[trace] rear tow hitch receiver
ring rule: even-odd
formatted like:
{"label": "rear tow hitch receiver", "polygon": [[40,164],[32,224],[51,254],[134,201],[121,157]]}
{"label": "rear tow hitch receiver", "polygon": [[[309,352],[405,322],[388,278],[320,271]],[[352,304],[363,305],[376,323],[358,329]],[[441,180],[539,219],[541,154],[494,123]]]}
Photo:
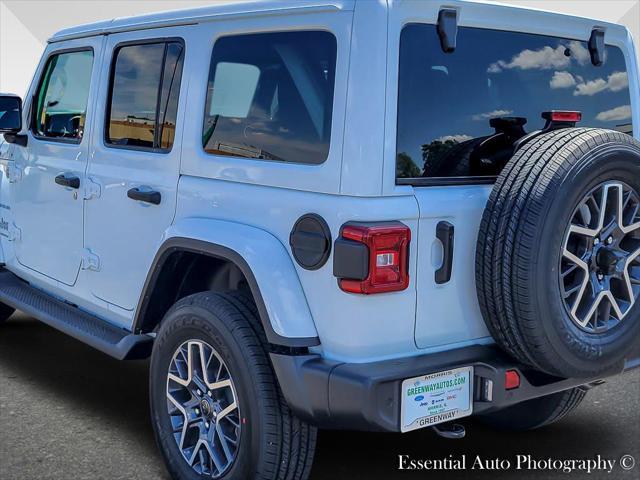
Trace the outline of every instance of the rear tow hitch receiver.
{"label": "rear tow hitch receiver", "polygon": [[466,433],[465,427],[463,425],[455,423],[443,423],[445,424],[435,425],[431,427],[436,434],[444,438],[449,439],[461,439],[465,437]]}

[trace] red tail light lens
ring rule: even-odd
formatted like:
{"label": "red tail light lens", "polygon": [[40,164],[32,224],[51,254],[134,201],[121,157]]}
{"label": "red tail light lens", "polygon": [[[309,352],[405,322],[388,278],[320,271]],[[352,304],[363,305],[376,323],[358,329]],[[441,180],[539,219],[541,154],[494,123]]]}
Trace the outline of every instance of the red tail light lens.
{"label": "red tail light lens", "polygon": [[409,285],[408,264],[408,248],[410,240],[410,229],[401,222],[375,225],[346,224],[342,230],[342,238],[364,244],[368,249],[368,276],[362,280],[356,280],[345,278],[339,279],[339,284],[341,289],[350,293],[371,294],[405,290]]}
{"label": "red tail light lens", "polygon": [[582,115],[580,111],[549,111],[551,112],[546,112],[549,120],[556,122],[580,122]]}
{"label": "red tail light lens", "polygon": [[520,376],[516,370],[507,370],[505,373],[505,389],[508,390],[515,389],[519,388],[520,384]]}

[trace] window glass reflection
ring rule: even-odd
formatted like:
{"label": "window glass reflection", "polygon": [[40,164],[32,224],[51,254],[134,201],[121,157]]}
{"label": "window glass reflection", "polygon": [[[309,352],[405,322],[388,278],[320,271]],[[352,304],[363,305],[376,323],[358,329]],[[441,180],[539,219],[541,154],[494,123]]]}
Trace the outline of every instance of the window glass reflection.
{"label": "window glass reflection", "polygon": [[214,46],[208,86],[203,133],[203,145],[206,152],[213,154],[313,164],[322,163],[328,155],[331,126],[336,56],[336,39],[329,32],[284,32],[224,37],[218,40]]}
{"label": "window glass reflection", "polygon": [[526,133],[542,128],[544,123],[540,113],[550,110],[579,110],[583,115],[580,126],[600,127],[632,133],[628,80],[623,54],[618,47],[607,46],[604,65],[596,67],[591,64],[590,55],[585,42],[529,34],[459,27],[456,51],[450,55],[442,52],[435,26],[414,24],[404,27],[401,37],[398,103],[397,178],[431,177],[496,176],[513,153],[513,143]]}

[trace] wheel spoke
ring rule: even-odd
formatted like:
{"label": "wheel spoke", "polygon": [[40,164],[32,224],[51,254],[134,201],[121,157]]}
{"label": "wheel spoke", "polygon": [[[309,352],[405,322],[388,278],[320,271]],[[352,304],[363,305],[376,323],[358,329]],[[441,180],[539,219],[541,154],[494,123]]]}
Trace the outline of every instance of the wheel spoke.
{"label": "wheel spoke", "polygon": [[627,290],[628,298],[630,302],[629,309],[635,302],[635,296],[633,288],[633,284],[640,284],[640,279],[631,276],[630,272],[630,268],[632,264],[640,257],[640,249],[638,249],[630,254],[627,259],[624,268],[623,276]]}
{"label": "wheel spoke", "polygon": [[224,434],[221,430],[220,424],[218,423],[217,423],[215,428],[217,437],[226,457],[228,459],[232,458],[231,450],[230,450],[228,442],[225,435]]}
{"label": "wheel spoke", "polygon": [[583,297],[589,283],[589,267],[583,260],[565,248],[563,252],[563,256],[572,262],[576,268],[580,268],[584,272],[582,280],[577,285],[573,285],[570,289],[564,291],[563,296],[566,299],[576,293],[578,293],[573,303],[573,306],[571,310],[572,315],[576,315],[576,311],[582,302]]}
{"label": "wheel spoke", "polygon": [[600,229],[592,229],[585,227],[577,225],[571,225],[568,233],[572,233],[585,236],[588,237],[593,238],[597,237],[598,233],[599,233]]}
{"label": "wheel spoke", "polygon": [[227,379],[211,383],[207,383],[207,387],[211,390],[218,390],[224,388],[229,388],[233,385],[232,384],[231,380]]}
{"label": "wheel spoke", "polygon": [[567,290],[564,290],[564,292],[563,296],[565,299],[570,297],[574,294],[579,291],[583,288],[583,282],[581,282],[576,285],[573,286]]}
{"label": "wheel spoke", "polygon": [[233,402],[217,414],[217,417],[218,421],[224,418],[230,413],[234,411],[237,407],[235,400]]}
{"label": "wheel spoke", "polygon": [[181,450],[183,449],[187,430],[189,426],[189,417],[184,407],[169,393],[167,393],[167,397],[174,406],[183,416],[183,425],[182,425],[180,438],[178,443]]}
{"label": "wheel spoke", "polygon": [[[586,327],[594,315],[597,315],[598,308],[604,297],[605,299],[605,292],[603,291],[598,294],[592,303],[586,314],[585,314],[581,320],[578,320],[581,326]],[[594,324],[596,323],[594,319]]]}
{"label": "wheel spoke", "polygon": [[573,263],[569,268],[562,272],[561,271],[561,275],[563,278],[569,275],[574,272],[578,267],[579,269],[579,265],[575,263]]}
{"label": "wheel spoke", "polygon": [[608,322],[611,316],[612,305],[610,300],[608,300],[605,308],[603,318],[605,322]]}
{"label": "wheel spoke", "polygon": [[214,464],[217,471],[222,473],[225,469],[225,462],[222,461],[217,453],[213,453],[211,456],[211,459]]}

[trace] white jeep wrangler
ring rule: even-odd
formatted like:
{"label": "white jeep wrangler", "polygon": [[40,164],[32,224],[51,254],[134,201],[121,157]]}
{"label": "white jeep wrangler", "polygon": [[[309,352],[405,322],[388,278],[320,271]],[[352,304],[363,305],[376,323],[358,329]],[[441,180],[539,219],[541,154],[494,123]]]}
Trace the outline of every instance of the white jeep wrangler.
{"label": "white jeep wrangler", "polygon": [[639,364],[640,308],[640,87],[634,43],[625,27],[590,20],[478,2],[394,0],[308,0],[244,3],[107,21],[60,31],[50,40],[24,101],[10,94],[0,97],[1,160],[0,213],[1,252],[0,295],[2,320],[18,309],[118,359],[151,357],[151,409],[156,438],[174,479],[305,479],[310,473],[318,427],[403,432],[429,426],[445,437],[462,437],[465,429],[451,421],[472,414],[499,428],[531,429],[556,421],[578,405],[590,387]]}

